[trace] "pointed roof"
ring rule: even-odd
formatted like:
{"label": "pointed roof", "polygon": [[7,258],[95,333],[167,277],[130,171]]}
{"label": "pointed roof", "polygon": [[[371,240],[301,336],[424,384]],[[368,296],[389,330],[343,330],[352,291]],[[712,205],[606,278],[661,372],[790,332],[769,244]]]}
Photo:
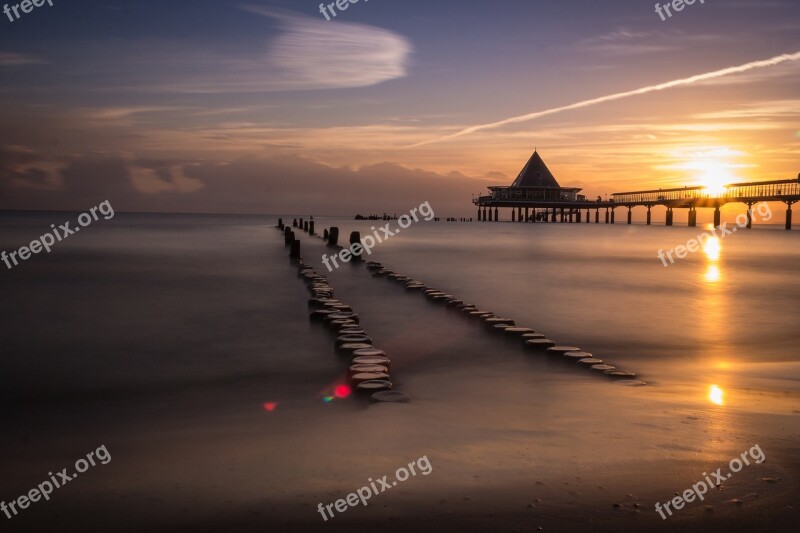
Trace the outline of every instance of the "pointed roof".
{"label": "pointed roof", "polygon": [[559,188],[560,186],[541,158],[536,150],[521,171],[511,186],[514,187],[550,187]]}

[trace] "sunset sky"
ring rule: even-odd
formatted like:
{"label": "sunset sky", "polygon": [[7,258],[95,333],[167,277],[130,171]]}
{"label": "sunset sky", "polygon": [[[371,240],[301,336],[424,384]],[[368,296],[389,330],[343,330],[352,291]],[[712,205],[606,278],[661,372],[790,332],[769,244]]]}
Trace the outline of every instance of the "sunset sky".
{"label": "sunset sky", "polygon": [[[440,216],[474,216],[470,195],[484,192],[487,185],[509,185],[536,146],[561,185],[583,187],[587,196],[645,188],[680,186],[715,180],[739,181],[793,178],[800,170],[800,3],[795,0],[699,0],[663,22],[648,0],[555,0],[479,2],[468,0],[361,0],[329,22],[319,13],[319,1],[252,2],[196,0],[54,0],[12,22],[0,17],[0,209],[86,209],[107,198],[119,210],[195,212],[347,214],[404,210],[429,200]],[[794,53],[774,65],[571,109],[450,138],[460,130]]]}

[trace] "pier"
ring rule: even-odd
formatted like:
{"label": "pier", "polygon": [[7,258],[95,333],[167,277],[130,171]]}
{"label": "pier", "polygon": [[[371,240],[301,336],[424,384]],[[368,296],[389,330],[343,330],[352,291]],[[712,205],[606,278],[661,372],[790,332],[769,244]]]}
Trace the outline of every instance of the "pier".
{"label": "pier", "polygon": [[729,184],[717,191],[701,186],[613,193],[610,199],[593,201],[580,194],[581,188],[560,187],[536,151],[510,187],[489,187],[490,194],[474,198],[473,203],[478,207],[478,221],[499,221],[501,208],[511,209],[511,222],[548,222],[593,223],[616,223],[616,209],[627,209],[626,224],[631,224],[634,207],[646,208],[646,225],[652,225],[652,207],[663,206],[666,210],[664,219],[667,226],[673,226],[675,209],[688,209],[688,225],[693,228],[697,223],[697,210],[701,208],[714,209],[714,225],[719,226],[721,219],[721,206],[730,203],[742,203],[747,205],[747,229],[752,227],[752,206],[762,202],[781,202],[786,204],[785,229],[792,230],[792,205],[800,200],[800,174],[794,179]]}

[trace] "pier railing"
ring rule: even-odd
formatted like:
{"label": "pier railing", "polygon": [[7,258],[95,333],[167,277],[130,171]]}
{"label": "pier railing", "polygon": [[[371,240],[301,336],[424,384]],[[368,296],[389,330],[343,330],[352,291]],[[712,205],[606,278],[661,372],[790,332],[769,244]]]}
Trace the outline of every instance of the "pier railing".
{"label": "pier railing", "polygon": [[718,200],[719,205],[730,202],[784,201],[800,198],[800,178],[791,180],[779,180],[763,182],[741,183],[726,185],[721,191],[714,191],[702,186],[617,193],[611,195],[614,203],[622,205],[637,205],[656,204],[697,200]]}

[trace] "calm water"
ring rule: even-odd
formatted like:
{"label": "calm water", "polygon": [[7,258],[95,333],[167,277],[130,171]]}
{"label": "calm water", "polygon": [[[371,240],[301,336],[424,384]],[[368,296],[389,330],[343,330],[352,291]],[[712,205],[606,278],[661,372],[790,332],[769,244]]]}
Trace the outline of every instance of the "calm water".
{"label": "calm water", "polygon": [[[302,339],[293,320],[306,314],[297,296],[302,286],[295,279],[272,227],[276,218],[118,214],[113,220],[100,221],[55,246],[51,254],[34,257],[2,275],[3,308],[1,373],[3,394],[11,397],[81,391],[177,385],[196,381],[229,379],[306,363],[302,354],[281,352]],[[671,249],[697,235],[702,228],[545,224],[419,222],[374,248],[373,257],[389,267],[544,333],[562,343],[572,344],[640,370],[666,362],[694,369],[706,364],[725,372],[745,367],[748,374],[770,374],[770,363],[797,363],[800,285],[796,272],[800,251],[800,233],[760,228],[722,238],[718,259],[700,251],[666,268],[657,257],[658,249]],[[412,311],[422,303],[348,265],[330,275],[335,288],[388,316],[374,325],[392,334],[403,329],[403,319],[393,309]],[[0,249],[13,250],[47,230],[50,224],[74,218],[67,214],[4,214],[0,231]],[[317,218],[317,229],[338,224],[344,242],[352,229],[369,235],[373,222]],[[305,260],[325,271],[320,259],[322,249],[307,242]],[[436,338],[436,323],[427,331],[414,332],[420,345]],[[791,365],[780,365],[775,376],[798,378]]]}
{"label": "calm water", "polygon": [[[95,528],[126,522],[132,529],[178,523],[192,531],[192,518],[227,524],[242,517],[292,515],[282,523],[321,522],[312,507],[358,486],[366,478],[428,453],[437,474],[416,485],[424,502],[406,500],[405,517],[482,477],[487,495],[497,488],[491,477],[501,471],[507,486],[563,476],[563,461],[574,461],[572,449],[614,448],[620,451],[616,469],[621,498],[637,484],[653,489],[653,501],[753,443],[796,442],[800,364],[798,360],[800,282],[795,273],[800,253],[799,233],[760,228],[723,238],[718,254],[698,252],[665,269],[656,252],[684,244],[702,228],[500,223],[418,223],[376,247],[373,256],[388,267],[542,332],[562,344],[575,345],[638,375],[651,385],[642,389],[621,388],[598,377],[524,357],[521,350],[464,318],[350,264],[328,275],[338,298],[352,305],[377,345],[393,355],[393,382],[416,402],[389,415],[347,401],[328,406],[321,400],[342,377],[342,361],[333,355],[331,336],[307,320],[307,291],[291,265],[273,217],[153,215],[117,214],[113,220],[99,222],[0,276],[2,295],[0,387],[4,425],[2,497],[20,494],[56,465],[65,465],[104,442],[114,458],[108,475],[94,474],[29,518],[43,530],[64,520],[80,525],[91,509]],[[0,249],[15,250],[73,214],[0,214]],[[632,464],[661,460],[667,451],[680,467],[664,473],[664,486],[632,469],[623,487],[620,475]],[[585,483],[608,486],[608,457],[599,456],[583,464]],[[317,218],[317,231],[338,224],[344,242],[352,229],[370,233],[371,222]],[[321,241],[302,235],[304,259],[323,273]],[[713,383],[725,390],[726,411],[708,410],[707,389]],[[492,510],[513,503],[525,511],[527,503],[513,495],[473,501]],[[766,455],[792,463],[792,453],[774,445]],[[691,404],[679,417],[659,402]],[[265,420],[262,402],[279,402],[278,410]],[[379,506],[355,517],[384,518]],[[361,430],[357,455],[351,444],[355,428]],[[517,466],[524,462],[535,471],[535,479]]]}

